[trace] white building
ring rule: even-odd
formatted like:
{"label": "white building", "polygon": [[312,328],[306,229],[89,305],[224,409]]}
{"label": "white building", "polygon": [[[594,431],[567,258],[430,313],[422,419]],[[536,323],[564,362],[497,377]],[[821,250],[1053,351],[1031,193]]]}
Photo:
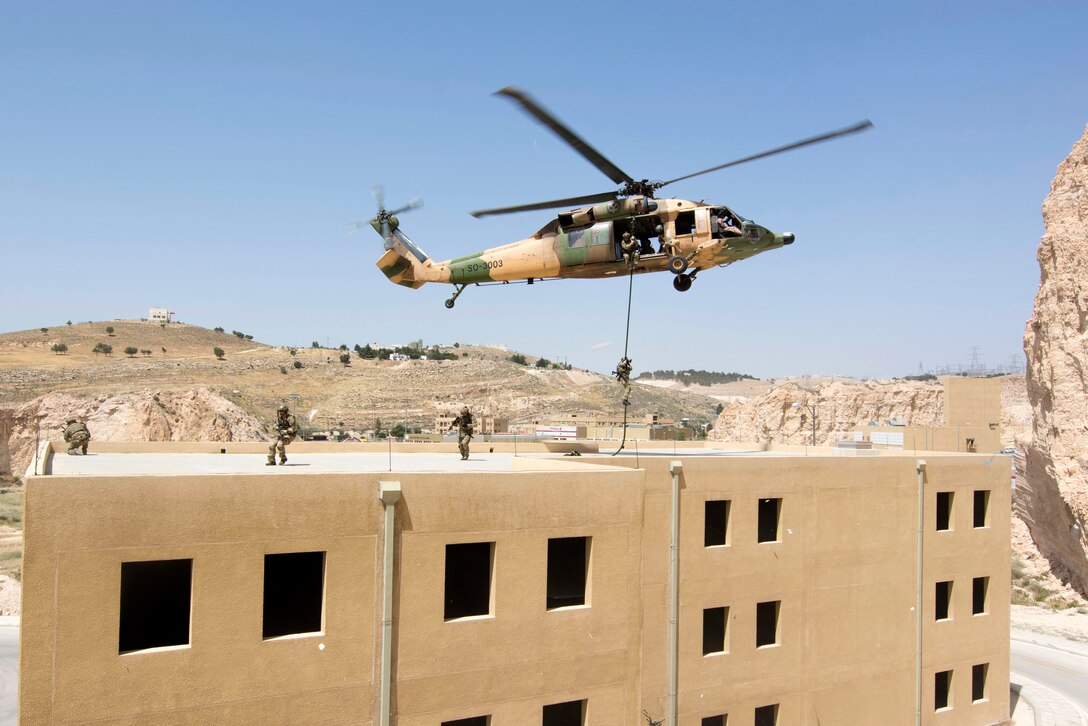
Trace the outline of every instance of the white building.
{"label": "white building", "polygon": [[149,308],[148,320],[152,322],[167,323],[171,322],[171,318],[174,313],[167,308]]}

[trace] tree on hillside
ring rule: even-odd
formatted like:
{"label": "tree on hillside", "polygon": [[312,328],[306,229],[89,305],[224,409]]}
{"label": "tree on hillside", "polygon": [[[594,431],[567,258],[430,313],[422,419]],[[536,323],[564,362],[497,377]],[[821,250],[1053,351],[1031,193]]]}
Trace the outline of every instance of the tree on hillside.
{"label": "tree on hillside", "polygon": [[218,347],[213,347],[213,353],[218,360],[223,360],[225,354],[224,350]]}
{"label": "tree on hillside", "polygon": [[719,415],[723,412],[724,406],[721,402],[716,407],[716,413]]}
{"label": "tree on hillside", "polygon": [[135,347],[129,346],[124,348],[124,353],[130,357],[135,357],[135,355],[140,351]]}
{"label": "tree on hillside", "polygon": [[164,347],[162,347],[161,350],[164,356],[167,352],[167,349]]}
{"label": "tree on hillside", "polygon": [[528,365],[527,360],[523,354],[518,353],[514,353],[507,359],[511,362],[521,365]]}
{"label": "tree on hillside", "polygon": [[218,327],[213,328],[213,331],[217,333],[224,333],[225,329],[220,326],[216,326]]}
{"label": "tree on hillside", "polygon": [[152,351],[148,349],[141,349],[140,353],[146,357],[147,357],[152,355]]}
{"label": "tree on hillside", "polygon": [[54,353],[59,354],[66,353],[68,349],[65,343],[57,343],[52,346],[51,349]]}
{"label": "tree on hillside", "polygon": [[43,327],[39,330],[43,333],[48,333],[49,328],[45,327]]}
{"label": "tree on hillside", "polygon": [[66,324],[69,327],[73,325],[72,321],[70,320],[68,320]]}
{"label": "tree on hillside", "polygon": [[351,356],[347,353],[343,353],[338,357],[341,363],[346,366],[350,364],[350,360]]}
{"label": "tree on hillside", "polygon": [[92,350],[93,353],[98,354],[103,354],[107,356],[112,355],[112,346],[108,344],[99,342],[101,343],[96,344]]}
{"label": "tree on hillside", "polygon": [[106,326],[105,330],[108,336],[112,337],[114,333],[114,327],[112,326]]}
{"label": "tree on hillside", "polygon": [[312,349],[316,349],[320,348],[318,341],[313,341],[311,345]]}
{"label": "tree on hillside", "polygon": [[347,351],[348,349],[347,345],[345,344],[341,344],[338,349],[342,351]]}
{"label": "tree on hillside", "polygon": [[539,358],[535,364],[535,367],[540,368],[545,368],[550,367],[551,363],[548,359],[541,357],[543,358]]}

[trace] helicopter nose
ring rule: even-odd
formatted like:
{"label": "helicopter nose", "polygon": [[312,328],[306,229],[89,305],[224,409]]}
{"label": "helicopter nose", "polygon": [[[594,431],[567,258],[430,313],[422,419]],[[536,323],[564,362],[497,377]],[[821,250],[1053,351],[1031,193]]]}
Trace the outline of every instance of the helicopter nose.
{"label": "helicopter nose", "polygon": [[782,235],[782,245],[788,245],[792,244],[795,240],[795,235],[791,233],[786,233]]}

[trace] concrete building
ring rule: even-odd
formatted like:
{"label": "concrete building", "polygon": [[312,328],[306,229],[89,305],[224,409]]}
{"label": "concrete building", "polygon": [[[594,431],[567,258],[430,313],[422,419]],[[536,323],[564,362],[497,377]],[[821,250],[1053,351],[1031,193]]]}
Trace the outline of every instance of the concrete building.
{"label": "concrete building", "polygon": [[167,308],[157,308],[153,307],[149,308],[148,321],[152,322],[167,323],[171,322],[174,313]]}
{"label": "concrete building", "polygon": [[945,451],[992,454],[1002,448],[1001,405],[1001,380],[997,378],[975,378],[950,376],[941,379],[944,390],[944,425],[937,427],[902,425],[895,421],[860,427],[854,431],[855,441],[869,441],[876,447],[923,451]]}
{"label": "concrete building", "polygon": [[[26,484],[20,701],[22,724],[385,724],[387,713],[400,726],[645,726],[643,712],[682,726],[882,724],[956,724],[1000,724],[1009,717],[1009,464],[1007,459],[958,454],[844,456],[831,449],[754,451],[689,447],[638,456],[561,458],[502,447],[461,463],[450,445],[292,444],[290,466],[264,469],[262,444],[102,444],[86,457],[53,457],[47,444]],[[670,552],[678,552],[674,590]],[[673,511],[679,537],[671,550]]]}
{"label": "concrete building", "polygon": [[[484,413],[473,413],[475,435],[482,435],[500,433],[506,433],[508,425],[507,419]],[[440,434],[448,431],[458,413],[451,412],[435,416],[435,431]]]}
{"label": "concrete building", "polygon": [[[618,440],[622,438],[625,424],[622,412],[613,415],[576,413],[567,415],[521,421],[511,425],[511,429],[522,433],[533,434],[541,427],[546,428],[577,427],[579,431],[584,430],[584,436],[589,439]],[[672,420],[665,419],[657,414],[647,414],[640,418],[632,417],[626,423],[626,437],[628,441],[672,440],[690,440],[694,438],[694,431],[691,427]]]}

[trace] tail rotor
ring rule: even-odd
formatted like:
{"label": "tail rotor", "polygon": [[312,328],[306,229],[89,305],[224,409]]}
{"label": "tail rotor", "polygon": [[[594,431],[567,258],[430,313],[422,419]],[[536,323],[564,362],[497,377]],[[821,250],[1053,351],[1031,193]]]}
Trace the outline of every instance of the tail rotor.
{"label": "tail rotor", "polygon": [[345,225],[345,232],[351,233],[363,227],[369,226],[376,227],[384,241],[385,250],[393,249],[393,238],[392,234],[398,225],[396,215],[422,207],[423,199],[416,197],[403,206],[393,210],[386,210],[384,204],[384,191],[381,185],[376,185],[372,189],[377,208],[377,213],[375,217],[369,220],[355,222]]}

